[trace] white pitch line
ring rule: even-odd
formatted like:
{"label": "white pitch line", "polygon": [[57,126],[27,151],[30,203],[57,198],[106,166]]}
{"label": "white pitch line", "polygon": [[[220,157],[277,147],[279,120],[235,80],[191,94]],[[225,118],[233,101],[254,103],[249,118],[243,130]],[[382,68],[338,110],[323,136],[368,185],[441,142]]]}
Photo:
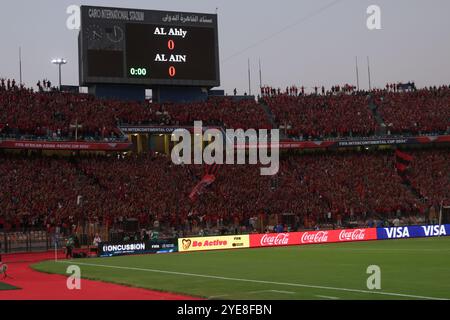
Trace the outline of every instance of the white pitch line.
{"label": "white pitch line", "polygon": [[276,293],[289,294],[295,294],[295,292],[286,291],[274,290],[269,290],[267,291]]}
{"label": "white pitch line", "polygon": [[275,293],[290,294],[295,294],[295,292],[286,291],[274,290],[262,290],[258,291],[252,291],[247,293],[253,294],[258,293],[271,292]]}
{"label": "white pitch line", "polygon": [[259,280],[246,279],[226,277],[179,272],[151,269],[107,265],[88,263],[84,263],[72,261],[58,261],[57,263],[98,267],[127,270],[158,273],[176,275],[205,278],[221,280],[244,282],[267,284],[285,286],[300,287],[317,289],[332,290],[338,291],[371,294],[393,296],[407,298],[413,298],[431,300],[450,300],[445,298],[430,297],[426,296],[421,296],[397,293],[374,291],[354,289],[333,287],[300,284]]}
{"label": "white pitch line", "polygon": [[[384,254],[386,251],[399,252],[403,251],[408,252],[446,252],[450,251],[450,249],[420,249],[398,248],[348,248],[344,248],[340,247],[342,248],[334,248],[331,250],[338,251],[382,251]],[[316,246],[316,247],[311,246],[307,249],[310,249],[329,250],[329,248]]]}
{"label": "white pitch line", "polygon": [[326,296],[320,295],[316,295],[316,297],[318,297],[328,299],[335,300],[339,300],[339,298],[337,297]]}
{"label": "white pitch line", "polygon": [[212,296],[208,297],[208,300],[212,300],[212,299],[224,297],[229,296],[228,294],[223,294],[225,295],[220,295]]}

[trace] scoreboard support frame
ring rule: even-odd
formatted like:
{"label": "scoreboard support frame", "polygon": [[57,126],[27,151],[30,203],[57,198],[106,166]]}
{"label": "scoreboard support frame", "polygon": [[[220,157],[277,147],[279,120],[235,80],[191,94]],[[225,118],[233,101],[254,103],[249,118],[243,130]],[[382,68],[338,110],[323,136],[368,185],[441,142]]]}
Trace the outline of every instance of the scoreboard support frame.
{"label": "scoreboard support frame", "polygon": [[145,101],[145,92],[147,88],[146,86],[129,85],[125,85],[105,84],[96,84],[88,86],[88,92],[98,98],[103,99],[107,99],[127,101]]}
{"label": "scoreboard support frame", "polygon": [[154,88],[153,89],[153,102],[164,103],[169,102],[184,103],[206,101],[208,98],[208,88],[196,87],[174,86],[159,86]]}
{"label": "scoreboard support frame", "polygon": [[95,84],[88,87],[88,92],[100,99],[110,99],[126,101],[145,101],[146,97],[145,93],[147,89],[152,89],[153,93],[153,102],[162,103],[166,103],[170,102],[177,103],[181,103],[202,102],[208,100],[210,88],[185,86],[157,86],[153,87],[143,86],[115,84]]}

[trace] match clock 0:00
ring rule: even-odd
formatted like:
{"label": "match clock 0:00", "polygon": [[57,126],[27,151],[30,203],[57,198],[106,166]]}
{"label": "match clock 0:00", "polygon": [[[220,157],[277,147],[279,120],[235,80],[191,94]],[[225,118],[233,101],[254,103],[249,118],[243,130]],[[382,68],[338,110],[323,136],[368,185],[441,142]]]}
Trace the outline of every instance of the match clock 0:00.
{"label": "match clock 0:00", "polygon": [[133,76],[145,77],[147,74],[147,69],[145,68],[130,68],[130,75]]}

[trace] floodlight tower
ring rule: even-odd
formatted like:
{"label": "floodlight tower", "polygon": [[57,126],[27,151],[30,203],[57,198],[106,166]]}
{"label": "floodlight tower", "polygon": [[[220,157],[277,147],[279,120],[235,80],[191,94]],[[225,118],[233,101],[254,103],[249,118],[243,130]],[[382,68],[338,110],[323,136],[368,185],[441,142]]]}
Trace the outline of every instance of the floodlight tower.
{"label": "floodlight tower", "polygon": [[54,59],[50,62],[53,64],[58,65],[59,69],[59,89],[61,92],[61,69],[62,65],[64,65],[68,63],[67,60],[66,60],[62,58],[56,58],[58,59]]}

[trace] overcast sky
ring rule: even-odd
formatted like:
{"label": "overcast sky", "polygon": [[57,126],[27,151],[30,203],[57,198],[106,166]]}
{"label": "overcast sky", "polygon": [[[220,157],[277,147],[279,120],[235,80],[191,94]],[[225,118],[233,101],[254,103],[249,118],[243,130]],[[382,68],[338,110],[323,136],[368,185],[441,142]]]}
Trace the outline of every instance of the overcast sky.
{"label": "overcast sky", "polygon": [[[251,58],[252,74],[252,90],[256,92],[259,85],[258,60],[261,59],[263,84],[285,87],[294,84],[311,87],[315,85],[356,84],[355,67],[355,55],[360,59],[360,87],[367,88],[368,84],[366,57],[370,55],[373,86],[384,86],[387,81],[415,81],[418,86],[450,84],[450,1],[446,0],[219,0],[107,0],[76,1],[72,0],[0,1],[0,77],[19,78],[18,49],[22,45],[23,59],[23,79],[28,87],[45,77],[57,84],[57,68],[49,63],[52,57],[64,57],[70,61],[63,69],[63,84],[78,85],[77,31],[66,29],[66,8],[70,5],[94,5],[164,10],[214,13],[218,6],[222,88],[230,94],[235,86],[241,93],[248,90],[247,59]],[[369,31],[366,26],[367,7],[373,3],[381,7],[381,30]]]}

